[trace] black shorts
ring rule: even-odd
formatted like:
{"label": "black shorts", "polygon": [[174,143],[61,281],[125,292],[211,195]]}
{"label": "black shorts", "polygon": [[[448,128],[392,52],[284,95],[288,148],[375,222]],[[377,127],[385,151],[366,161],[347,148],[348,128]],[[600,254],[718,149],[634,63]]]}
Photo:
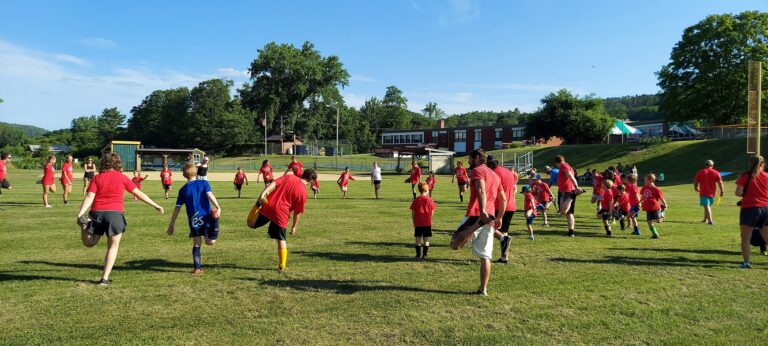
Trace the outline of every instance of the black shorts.
{"label": "black shorts", "polygon": [[558,201],[560,205],[565,199],[571,199],[571,205],[568,211],[566,212],[569,214],[574,214],[575,210],[576,200],[576,196],[575,192],[564,192],[562,193],[558,193],[559,197]]}
{"label": "black shorts", "polygon": [[375,180],[374,179],[373,184],[375,188],[376,189],[380,189],[381,184],[381,180]]}
{"label": "black shorts", "polygon": [[218,238],[219,230],[219,218],[214,218],[209,215],[206,223],[196,228],[190,228],[189,238],[198,237],[205,237],[212,240],[216,240]]}
{"label": "black shorts", "polygon": [[243,184],[234,184],[236,190],[241,191],[242,187]]}
{"label": "black shorts", "polygon": [[6,179],[3,179],[0,183],[0,188],[7,189],[9,189],[11,186],[10,182]]}
{"label": "black shorts", "polygon": [[458,182],[457,184],[459,188],[459,189],[464,188],[466,189],[468,186],[468,182]]}
{"label": "black shorts", "polygon": [[105,234],[110,237],[124,233],[127,223],[122,212],[114,211],[92,211],[88,214],[92,221],[89,224],[87,231],[92,234],[101,236]]}
{"label": "black shorts", "polygon": [[166,190],[170,190],[172,185],[170,184],[163,184],[163,189]]}
{"label": "black shorts", "polygon": [[273,180],[266,180],[264,181],[265,185],[265,186],[270,184],[271,183],[275,181]]}
{"label": "black shorts", "polygon": [[661,211],[646,211],[647,221],[653,221],[660,220],[662,219],[661,215]]}
{"label": "black shorts", "polygon": [[600,209],[598,212],[598,215],[600,215],[602,219],[602,220],[606,221],[610,219],[612,215],[611,214],[608,210],[604,209]]}
{"label": "black shorts", "polygon": [[768,207],[751,207],[749,208],[741,208],[740,213],[740,225],[747,225],[753,227],[762,228],[768,225]]}
{"label": "black shorts", "polygon": [[[511,221],[515,212],[516,211],[505,211],[505,212],[502,218],[502,222],[501,226],[498,230],[501,232],[506,233],[508,232]],[[496,211],[495,216],[499,217],[498,216],[500,212]]]}
{"label": "black shorts", "polygon": [[282,240],[286,240],[286,229],[279,226],[273,222],[263,215],[259,215],[259,217],[256,222],[253,228],[258,228],[263,226],[269,223],[268,231],[268,235],[271,239]]}
{"label": "black shorts", "polygon": [[432,237],[432,227],[430,226],[421,226],[419,227],[415,227],[414,233],[414,237]]}
{"label": "black shorts", "polygon": [[89,181],[93,179],[94,177],[94,172],[85,172],[84,175],[83,179]]}

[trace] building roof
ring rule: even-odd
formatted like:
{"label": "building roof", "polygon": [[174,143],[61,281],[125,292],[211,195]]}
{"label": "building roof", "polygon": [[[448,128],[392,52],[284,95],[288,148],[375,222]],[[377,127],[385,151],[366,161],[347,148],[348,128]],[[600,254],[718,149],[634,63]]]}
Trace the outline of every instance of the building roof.
{"label": "building roof", "polygon": [[140,148],[136,150],[136,153],[141,154],[191,154],[196,152],[200,152],[204,154],[206,153],[201,150],[196,148],[179,149],[161,148]]}

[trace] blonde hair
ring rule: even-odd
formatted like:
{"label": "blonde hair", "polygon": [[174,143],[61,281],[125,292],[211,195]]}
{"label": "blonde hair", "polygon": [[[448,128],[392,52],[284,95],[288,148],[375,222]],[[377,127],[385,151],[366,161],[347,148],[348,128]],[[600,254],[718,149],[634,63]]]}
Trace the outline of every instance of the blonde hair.
{"label": "blonde hair", "polygon": [[637,183],[637,179],[638,179],[637,175],[632,174],[628,174],[630,175],[625,176],[625,180],[626,180],[631,183]]}
{"label": "blonde hair", "polygon": [[197,176],[197,166],[191,163],[188,163],[184,165],[183,170],[183,175],[185,178],[189,178]]}
{"label": "blonde hair", "polygon": [[429,185],[426,183],[423,182],[418,184],[418,189],[420,193],[424,193],[428,191],[429,189]]}
{"label": "blonde hair", "polygon": [[605,179],[604,181],[603,179],[603,184],[604,184],[606,188],[611,189],[614,185],[614,183],[612,179]]}
{"label": "blonde hair", "polygon": [[656,180],[656,175],[652,173],[647,173],[649,174],[646,174],[645,178],[650,180],[651,182],[655,182]]}

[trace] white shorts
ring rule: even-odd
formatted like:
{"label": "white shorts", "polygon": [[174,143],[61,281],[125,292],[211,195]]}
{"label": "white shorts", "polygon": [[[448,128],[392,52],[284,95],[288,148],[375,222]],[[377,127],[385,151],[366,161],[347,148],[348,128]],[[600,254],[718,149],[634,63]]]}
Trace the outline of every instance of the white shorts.
{"label": "white shorts", "polygon": [[[492,224],[488,225],[484,225],[474,232],[471,240],[472,246],[472,251],[474,255],[480,258],[489,260],[492,259],[494,236],[495,229]],[[458,225],[461,226],[467,219],[465,216]]]}
{"label": "white shorts", "polygon": [[342,192],[346,192],[348,191],[348,187],[346,186],[342,186],[341,189]]}

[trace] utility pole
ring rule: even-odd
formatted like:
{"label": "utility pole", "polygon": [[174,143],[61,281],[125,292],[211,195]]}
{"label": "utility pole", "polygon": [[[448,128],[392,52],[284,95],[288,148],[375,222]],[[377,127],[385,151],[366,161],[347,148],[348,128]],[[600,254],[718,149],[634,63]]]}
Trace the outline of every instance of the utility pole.
{"label": "utility pole", "polygon": [[326,105],[326,107],[335,108],[336,112],[336,147],[334,151],[334,155],[336,156],[335,162],[336,168],[338,168],[338,163],[339,149],[339,107],[337,106],[330,105]]}

